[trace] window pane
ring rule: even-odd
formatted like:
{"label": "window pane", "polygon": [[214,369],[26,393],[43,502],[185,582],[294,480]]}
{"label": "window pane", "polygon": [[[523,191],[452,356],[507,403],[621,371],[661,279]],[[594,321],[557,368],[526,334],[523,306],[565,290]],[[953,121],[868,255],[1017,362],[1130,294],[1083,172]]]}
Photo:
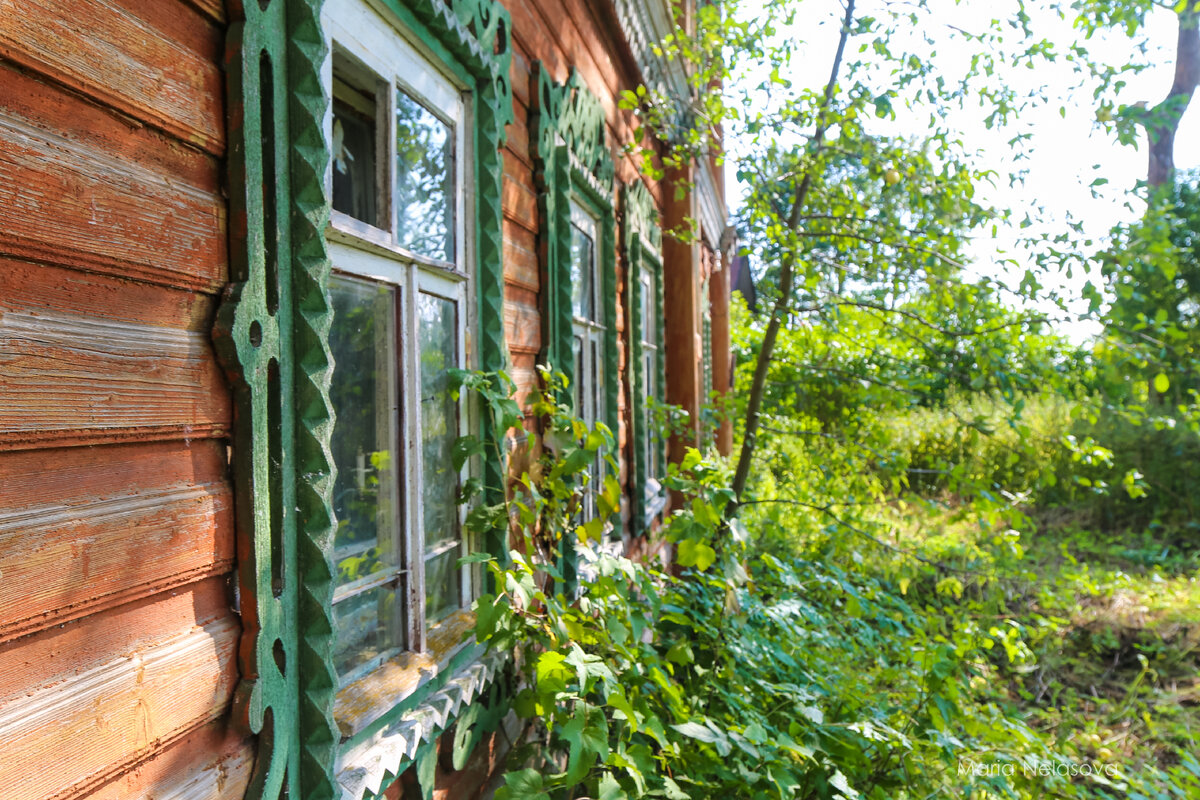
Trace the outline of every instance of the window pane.
{"label": "window pane", "polygon": [[333,170],[333,208],[371,225],[378,225],[377,196],[376,124],[374,114],[366,110],[374,105],[374,99],[346,87],[343,91],[336,93],[332,103],[333,115],[332,150]]}
{"label": "window pane", "polygon": [[396,215],[396,240],[399,245],[422,255],[448,261],[455,261],[454,229],[456,208],[454,130],[401,90],[396,93],[396,180],[394,196]]}
{"label": "window pane", "polygon": [[596,321],[594,281],[594,244],[592,238],[576,225],[572,224],[571,231],[571,263],[572,307],[574,316]]}
{"label": "window pane", "polygon": [[329,391],[337,419],[331,442],[337,473],[332,504],[338,521],[334,539],[334,555],[340,586],[383,571],[395,571],[401,563],[397,539],[399,508],[396,455],[398,398],[395,349],[396,334],[395,289],[375,283],[335,275],[330,282],[334,319],[329,338],[335,366]]}
{"label": "window pane", "polygon": [[[448,370],[458,366],[457,309],[455,302],[421,292],[418,299],[421,409],[421,434],[423,465],[421,484],[423,508],[423,531],[426,552],[460,539],[457,497],[459,477],[452,464],[452,446],[459,433],[458,401],[450,393]],[[445,602],[459,603],[456,592],[448,595],[436,576],[426,569],[427,620],[435,620]],[[460,556],[455,549],[454,561]]]}
{"label": "window pane", "polygon": [[395,584],[375,588],[349,598],[333,606],[335,636],[334,663],[338,674],[344,675],[356,667],[389,652],[403,649],[403,605]]}
{"label": "window pane", "polygon": [[457,563],[462,555],[458,546],[427,560],[425,573],[426,589],[426,622],[431,625],[457,610],[460,606],[460,594],[459,590],[460,572]]}
{"label": "window pane", "polygon": [[657,323],[655,311],[656,301],[653,279],[648,272],[643,274],[640,302],[642,337],[644,341],[652,344],[656,342],[657,330]]}
{"label": "window pane", "polygon": [[573,338],[574,378],[573,394],[575,403],[575,414],[586,421],[590,418],[588,409],[586,405],[586,393],[585,388],[587,384],[584,361],[583,339],[581,335],[577,334]]}

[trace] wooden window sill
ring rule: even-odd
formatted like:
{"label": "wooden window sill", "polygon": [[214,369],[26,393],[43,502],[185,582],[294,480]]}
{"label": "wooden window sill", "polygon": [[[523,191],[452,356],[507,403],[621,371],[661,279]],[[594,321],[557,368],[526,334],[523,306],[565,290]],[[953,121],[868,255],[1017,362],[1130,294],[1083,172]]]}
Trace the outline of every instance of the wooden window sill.
{"label": "wooden window sill", "polygon": [[446,669],[450,661],[469,642],[464,640],[464,634],[473,628],[475,621],[474,611],[461,610],[443,620],[427,633],[427,649],[423,652],[407,652],[385,663],[367,675],[343,687],[336,696],[334,707],[334,718],[344,739],[349,739],[398,706],[415,692]]}

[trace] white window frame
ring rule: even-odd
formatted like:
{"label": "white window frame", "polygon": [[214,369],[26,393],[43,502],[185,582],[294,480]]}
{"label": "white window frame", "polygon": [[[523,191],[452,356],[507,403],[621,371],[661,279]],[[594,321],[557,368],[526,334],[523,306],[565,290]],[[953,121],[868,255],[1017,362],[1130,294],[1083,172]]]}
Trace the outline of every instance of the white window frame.
{"label": "white window frame", "polygon": [[[333,44],[323,66],[324,86],[333,91],[333,52],[346,55],[380,78],[376,123],[389,126],[380,140],[389,144],[376,158],[386,161],[386,185],[380,195],[387,196],[386,229],[333,210],[327,234],[329,253],[335,273],[380,282],[396,288],[399,347],[394,350],[398,363],[400,403],[398,425],[404,470],[397,475],[403,510],[399,517],[403,570],[408,570],[406,652],[428,653],[430,633],[446,622],[446,618],[426,627],[425,564],[430,557],[425,552],[421,482],[423,478],[417,301],[422,292],[455,302],[458,312],[456,349],[459,366],[474,367],[471,336],[476,320],[471,266],[474,262],[473,219],[468,198],[472,196],[471,107],[463,87],[437,67],[434,60],[391,19],[359,0],[327,0],[323,8],[323,23]],[[454,257],[452,261],[417,254],[396,244],[396,209],[391,206],[396,180],[394,121],[396,89],[403,90],[455,130],[455,190]],[[459,609],[467,610],[478,591],[469,564],[460,568]],[[395,655],[394,651],[339,675],[342,686],[354,682]],[[473,428],[477,409],[460,397],[458,412],[459,436]],[[466,556],[475,543],[468,541],[464,528],[466,509],[457,507],[460,555]],[[330,103],[325,120],[326,136],[332,141],[333,111]],[[443,664],[464,646],[459,644],[447,652],[434,654]],[[332,187],[332,163],[326,173],[326,187]],[[465,465],[459,477],[465,482],[471,467]],[[335,591],[334,603],[342,599]]]}
{"label": "white window frame", "polygon": [[[606,412],[605,383],[609,376],[605,374],[606,337],[608,320],[604,318],[603,277],[600,270],[600,218],[586,209],[583,203],[572,197],[570,201],[570,217],[572,226],[580,228],[592,241],[590,273],[591,299],[596,319],[591,319],[577,315],[574,308],[574,286],[572,286],[572,358],[576,341],[582,342],[581,358],[576,361],[576,396],[581,398],[583,407],[575,409],[576,414],[590,427],[607,419]],[[600,488],[590,484],[584,497],[583,520],[591,519],[596,516],[595,494]],[[574,263],[568,265],[568,274],[572,276]],[[598,464],[593,467],[593,472],[599,472]]]}
{"label": "white window frame", "polygon": [[643,396],[641,405],[643,431],[642,440],[645,480],[644,492],[646,524],[659,515],[666,504],[666,494],[655,473],[663,470],[665,465],[664,446],[653,418],[652,402],[659,403],[663,402],[663,388],[660,384],[659,365],[662,354],[661,330],[662,312],[658,304],[658,282],[661,278],[661,269],[657,273],[647,256],[643,254],[639,270],[640,295],[642,307],[638,311],[641,317],[639,321]]}

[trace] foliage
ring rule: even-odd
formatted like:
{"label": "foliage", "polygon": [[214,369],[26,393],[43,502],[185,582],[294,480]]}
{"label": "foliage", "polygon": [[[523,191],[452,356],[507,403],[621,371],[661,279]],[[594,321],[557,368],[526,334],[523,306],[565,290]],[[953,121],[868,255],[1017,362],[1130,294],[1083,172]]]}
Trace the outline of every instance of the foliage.
{"label": "foliage", "polygon": [[[662,533],[676,548],[681,577],[594,550],[583,553],[587,591],[578,597],[560,570],[563,543],[596,541],[614,507],[600,502],[600,524],[579,523],[580,497],[600,477],[589,474],[597,446],[612,444],[602,425],[588,431],[558,398],[562,384],[546,375],[547,389],[530,400],[550,448],[510,455],[510,494],[502,505],[472,511],[472,527],[513,524],[514,545],[505,559],[483,557],[495,588],[476,603],[476,638],[502,650],[515,650],[522,677],[514,707],[533,727],[514,754],[498,798],[651,797],[910,798],[951,795],[969,797],[1105,796],[1104,786],[1127,787],[1127,774],[1080,781],[1067,775],[1068,765],[1098,759],[1088,739],[1047,736],[1024,722],[1020,683],[1039,666],[1031,646],[1052,641],[1047,626],[995,617],[1007,611],[1002,594],[981,595],[982,585],[885,557],[867,556],[838,540],[832,527],[809,540],[813,547],[784,559],[748,550],[744,528],[722,518],[730,496],[728,467],[693,450],[672,470],[667,484],[686,498]],[[465,375],[464,382],[496,412],[498,441],[462,440],[461,454],[502,446],[505,434],[522,431],[523,418],[506,393],[512,386],[503,376]],[[1004,534],[971,545],[994,566],[1017,569],[1020,552]],[[1182,797],[1165,778],[1146,783],[1169,793],[1145,796]],[[975,514],[970,521],[995,532],[998,520]],[[783,516],[777,521],[801,542],[793,517]],[[1190,787],[1186,761],[1177,786]]]}

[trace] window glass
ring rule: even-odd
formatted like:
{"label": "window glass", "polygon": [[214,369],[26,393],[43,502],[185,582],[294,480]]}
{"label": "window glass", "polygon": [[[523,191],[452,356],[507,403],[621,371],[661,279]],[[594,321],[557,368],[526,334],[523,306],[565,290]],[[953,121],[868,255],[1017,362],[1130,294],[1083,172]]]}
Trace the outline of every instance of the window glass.
{"label": "window glass", "polygon": [[374,664],[405,649],[403,634],[404,628],[403,595],[394,584],[372,588],[333,604],[335,639],[333,659],[336,671],[344,677],[353,676],[357,668]]}
{"label": "window glass", "polygon": [[377,135],[374,98],[369,94],[356,89],[341,81],[336,81],[332,105],[333,123],[331,148],[333,164],[332,190],[332,204],[334,209],[372,225],[379,225],[377,206]]}
{"label": "window glass", "polygon": [[572,307],[574,316],[594,321],[597,317],[595,301],[594,277],[594,243],[592,237],[577,225],[571,224],[571,267]]}
{"label": "window glass", "polygon": [[454,129],[402,90],[397,90],[395,116],[396,168],[394,196],[397,244],[422,255],[453,262],[455,258],[455,188]]}
{"label": "window glass", "polygon": [[396,491],[397,385],[394,359],[395,325],[395,289],[371,282],[333,276],[330,289],[336,322],[331,328],[330,345],[336,366],[331,382],[330,397],[338,413],[332,448],[337,474],[334,490],[334,508],[338,521],[334,544],[339,586],[400,565],[395,537],[398,516],[398,499]]}
{"label": "window glass", "polygon": [[436,621],[458,607],[460,601],[457,560],[461,555],[457,497],[460,480],[452,461],[452,447],[459,433],[458,401],[451,393],[448,370],[458,365],[457,350],[458,315],[456,302],[421,291],[418,300],[422,461],[421,492],[426,564],[426,617],[429,622]]}
{"label": "window glass", "polygon": [[466,365],[464,349],[470,287],[462,237],[471,227],[463,197],[462,166],[471,163],[463,127],[467,100],[456,84],[432,65],[373,10],[352,0],[328,0],[323,13],[332,37],[331,189],[334,201],[329,251],[335,274],[330,283],[334,316],[329,339],[334,358],[331,398],[336,416],[332,450],[336,467],[334,559],[338,574],[334,594],[335,662],[343,684],[354,681],[400,651],[426,649],[429,628],[462,608],[470,598],[471,576],[457,564],[467,550],[462,539],[458,498],[461,474],[453,466],[452,447],[463,428],[459,401],[450,391],[449,370]]}
{"label": "window glass", "polygon": [[335,364],[329,395],[338,415],[331,445],[337,475],[332,498],[338,523],[334,536],[334,561],[337,574],[334,612],[340,621],[335,656],[341,670],[347,670],[387,650],[403,646],[402,610],[395,609],[397,585],[401,582],[402,553],[398,539],[400,508],[397,479],[398,385],[394,356],[396,336],[396,289],[369,281],[333,276],[329,287],[336,323],[331,327],[330,345]]}

